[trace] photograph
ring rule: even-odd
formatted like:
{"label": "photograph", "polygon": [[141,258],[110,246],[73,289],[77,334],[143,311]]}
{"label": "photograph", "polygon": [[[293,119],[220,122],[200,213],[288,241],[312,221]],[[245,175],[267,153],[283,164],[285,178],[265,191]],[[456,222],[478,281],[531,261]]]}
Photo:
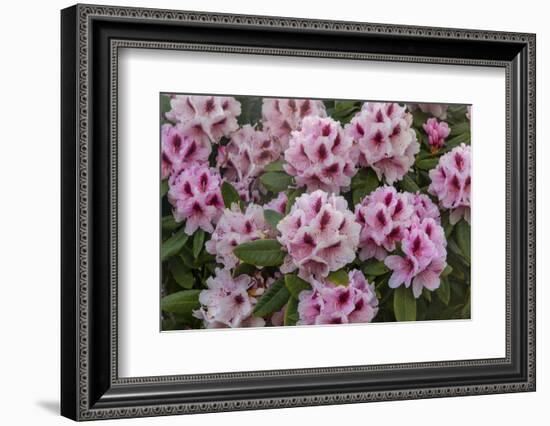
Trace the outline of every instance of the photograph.
{"label": "photograph", "polygon": [[160,331],[256,327],[277,327],[470,319],[471,289],[470,229],[472,148],[471,143],[472,105],[414,102],[395,100],[305,99],[239,95],[162,93],[159,102],[159,158],[161,229],[160,254]]}

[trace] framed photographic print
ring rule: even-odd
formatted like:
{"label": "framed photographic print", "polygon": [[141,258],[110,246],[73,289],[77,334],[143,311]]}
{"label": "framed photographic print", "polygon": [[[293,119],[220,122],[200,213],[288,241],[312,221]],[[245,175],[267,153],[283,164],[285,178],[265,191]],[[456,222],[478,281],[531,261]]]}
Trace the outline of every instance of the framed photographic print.
{"label": "framed photographic print", "polygon": [[535,390],[535,35],[527,34],[83,5],[62,10],[62,414],[76,420],[146,416],[527,391]]}

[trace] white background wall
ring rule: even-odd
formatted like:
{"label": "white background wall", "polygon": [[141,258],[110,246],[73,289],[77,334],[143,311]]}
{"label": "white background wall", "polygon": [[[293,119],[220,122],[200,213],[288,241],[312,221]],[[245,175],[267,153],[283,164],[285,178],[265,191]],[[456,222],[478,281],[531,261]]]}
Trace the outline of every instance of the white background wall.
{"label": "white background wall", "polygon": [[[0,189],[1,193],[0,216],[0,420],[5,425],[32,424],[41,425],[68,424],[69,421],[58,416],[59,392],[59,167],[59,9],[71,5],[68,1],[52,0],[45,2],[34,1],[4,2],[0,17]],[[137,6],[391,23],[532,32],[537,33],[538,181],[538,370],[537,393],[441,399],[204,415],[196,416],[110,421],[101,424],[129,424],[246,425],[297,424],[308,421],[320,425],[352,423],[426,425],[466,425],[489,421],[500,426],[523,424],[547,424],[550,389],[549,345],[550,339],[549,291],[546,286],[550,269],[545,267],[550,255],[545,239],[550,237],[550,230],[546,218],[550,217],[550,207],[545,188],[550,185],[550,169],[544,160],[550,155],[549,137],[545,118],[550,114],[548,86],[550,71],[550,31],[544,2],[539,0],[509,1],[419,1],[362,2],[355,0],[311,1],[281,0],[266,2],[247,0],[154,0],[112,1],[104,0],[102,4],[117,4]]]}

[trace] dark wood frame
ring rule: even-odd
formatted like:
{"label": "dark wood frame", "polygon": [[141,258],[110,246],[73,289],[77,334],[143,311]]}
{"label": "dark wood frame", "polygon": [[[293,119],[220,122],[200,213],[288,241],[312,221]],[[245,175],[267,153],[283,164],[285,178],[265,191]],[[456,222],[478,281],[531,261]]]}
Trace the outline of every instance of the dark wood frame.
{"label": "dark wood frame", "polygon": [[[80,5],[61,11],[62,85],[62,278],[61,293],[62,339],[61,414],[75,420],[251,409],[525,391],[535,391],[535,35],[528,34],[250,16]],[[507,197],[507,337],[505,358],[477,360],[236,373],[190,376],[119,378],[117,372],[117,293],[116,280],[117,238],[116,205],[117,199],[116,136],[117,50],[124,47],[195,50],[340,58],[352,60],[377,60],[490,66],[506,68],[507,140],[506,193]]]}

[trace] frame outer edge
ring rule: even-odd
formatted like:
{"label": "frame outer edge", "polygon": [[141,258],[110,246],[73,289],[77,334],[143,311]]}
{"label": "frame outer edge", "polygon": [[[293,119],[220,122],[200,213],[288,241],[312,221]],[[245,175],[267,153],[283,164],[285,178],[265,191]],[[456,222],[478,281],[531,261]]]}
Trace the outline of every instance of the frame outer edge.
{"label": "frame outer edge", "polygon": [[[76,282],[62,278],[62,291],[68,288],[76,300],[73,315],[69,315],[64,302],[62,306],[63,323],[68,318],[77,326],[75,335],[68,336],[67,327],[63,324],[62,353],[68,354],[71,346],[78,358],[68,367],[62,364],[62,370],[74,373],[75,381],[62,387],[62,414],[77,420],[87,420],[120,417],[134,417],[188,413],[200,413],[235,410],[275,408],[374,401],[409,399],[525,391],[535,390],[535,320],[534,316],[535,280],[535,193],[535,34],[377,24],[258,16],[250,16],[181,11],[88,5],[78,5],[63,11],[62,17],[74,12],[74,27],[66,33],[73,34],[76,45],[72,57],[62,43],[62,70],[68,72],[74,68],[74,96],[68,104],[62,101],[62,126],[66,126],[64,119],[77,102],[74,137],[69,140],[62,131],[62,149],[70,142],[75,156],[69,159],[63,149],[62,212],[74,211],[76,224],[72,239],[77,235],[76,249],[67,257],[68,228],[65,222],[62,227],[62,274],[68,270],[67,262],[76,260]],[[88,307],[88,182],[88,86],[89,82],[88,51],[90,43],[88,23],[91,16],[99,17],[144,20],[166,20],[178,22],[206,23],[239,26],[256,26],[295,30],[302,29],[354,32],[381,33],[385,35],[398,34],[407,36],[516,42],[527,45],[527,72],[529,115],[527,124],[528,150],[528,181],[526,186],[528,209],[528,268],[526,289],[528,312],[527,376],[526,381],[474,386],[451,386],[447,388],[409,389],[398,391],[341,394],[237,401],[223,401],[205,404],[167,404],[134,408],[124,407],[108,409],[94,409],[89,407],[88,382]],[[67,409],[69,387],[76,393],[74,411]],[[68,183],[65,175],[72,164],[75,181]],[[69,207],[70,197],[65,195],[71,187],[74,191],[72,195],[74,203]],[[67,55],[74,60],[72,67],[66,65]],[[64,88],[62,100],[66,100]]]}

